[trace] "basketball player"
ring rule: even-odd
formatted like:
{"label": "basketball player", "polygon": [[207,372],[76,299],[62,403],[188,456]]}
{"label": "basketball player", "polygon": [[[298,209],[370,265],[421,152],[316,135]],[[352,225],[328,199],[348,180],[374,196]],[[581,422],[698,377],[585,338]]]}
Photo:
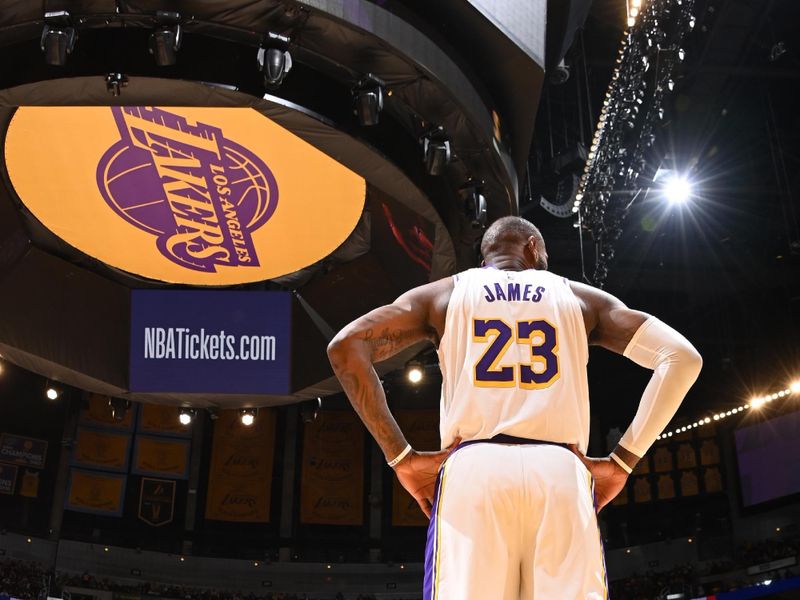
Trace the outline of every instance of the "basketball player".
{"label": "basketball player", "polygon": [[[426,553],[424,600],[532,600],[605,600],[607,588],[602,547],[595,513],[619,493],[636,464],[666,426],[699,373],[702,358],[681,334],[655,318],[629,308],[610,294],[548,272],[545,243],[537,228],[523,218],[505,217],[492,224],[483,237],[481,249],[486,265],[412,290],[344,327],[327,349],[334,369],[350,400],[404,486],[430,518]],[[414,452],[389,411],[382,386],[372,365],[421,340],[429,340],[437,346],[443,379],[440,413],[441,452]],[[608,458],[586,459],[589,430],[589,405],[586,367],[589,344],[600,345],[654,371],[631,425]]]}

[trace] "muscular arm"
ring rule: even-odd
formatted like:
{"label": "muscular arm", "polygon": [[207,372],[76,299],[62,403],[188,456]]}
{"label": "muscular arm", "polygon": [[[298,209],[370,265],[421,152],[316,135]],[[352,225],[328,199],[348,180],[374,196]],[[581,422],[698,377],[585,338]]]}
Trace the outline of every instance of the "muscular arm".
{"label": "muscular arm", "polygon": [[328,354],[332,367],[352,405],[381,448],[388,462],[396,456],[408,445],[405,438],[388,408],[384,391],[373,365],[394,355],[417,342],[428,340],[437,345],[444,328],[444,319],[453,285],[451,277],[416,288],[400,296],[394,303],[376,309],[354,321],[341,330],[328,346]]}
{"label": "muscular arm", "polygon": [[648,314],[628,308],[624,303],[614,296],[596,288],[577,282],[570,282],[571,288],[581,303],[589,344],[600,346],[621,355],[640,326],[649,318]]}
{"label": "muscular arm", "polygon": [[581,303],[589,343],[600,346],[627,357],[638,364],[654,371],[653,377],[645,390],[633,421],[612,453],[612,457],[632,469],[671,419],[691,386],[698,376],[702,363],[700,356],[688,340],[676,331],[660,321],[644,313],[627,308],[620,300],[605,292],[573,281],[571,287]]}

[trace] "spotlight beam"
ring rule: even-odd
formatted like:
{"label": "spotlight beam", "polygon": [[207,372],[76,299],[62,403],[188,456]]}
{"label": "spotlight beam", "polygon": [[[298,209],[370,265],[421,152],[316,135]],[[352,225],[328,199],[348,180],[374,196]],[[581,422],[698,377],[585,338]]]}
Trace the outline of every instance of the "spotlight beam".
{"label": "spotlight beam", "polygon": [[669,203],[673,205],[679,205],[684,204],[691,199],[693,191],[693,186],[689,179],[684,175],[671,175],[665,182],[663,189],[664,196]]}

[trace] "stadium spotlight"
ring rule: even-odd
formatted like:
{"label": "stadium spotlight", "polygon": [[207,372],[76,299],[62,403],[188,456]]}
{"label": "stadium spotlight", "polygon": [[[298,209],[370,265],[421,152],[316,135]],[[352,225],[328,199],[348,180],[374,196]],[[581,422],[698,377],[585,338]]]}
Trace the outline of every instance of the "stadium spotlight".
{"label": "stadium spotlight", "polygon": [[58,66],[65,66],[68,55],[72,53],[77,39],[77,34],[68,11],[52,11],[45,13],[44,18],[45,23],[40,42],[40,46],[45,58],[45,62],[49,65]]}
{"label": "stadium spotlight", "polygon": [[196,415],[196,410],[189,408],[181,408],[179,415],[179,421],[181,424],[186,426],[191,424],[193,420]]}
{"label": "stadium spotlight", "polygon": [[124,420],[128,410],[131,406],[131,401],[120,398],[109,398],[108,405],[111,410],[111,415],[113,420],[120,422]]}
{"label": "stadium spotlight", "polygon": [[247,427],[252,426],[254,422],[257,415],[258,409],[256,408],[246,408],[240,410],[240,419],[242,424]]}
{"label": "stadium spotlight", "polygon": [[176,12],[166,11],[156,11],[156,18],[159,27],[150,35],[148,41],[148,50],[153,56],[157,66],[171,66],[175,64],[177,59],[177,53],[180,48],[182,40],[182,31],[180,23],[180,14]]}
{"label": "stadium spotlight", "polygon": [[466,186],[462,188],[461,193],[464,204],[464,211],[473,229],[480,230],[485,228],[487,223],[487,202],[478,185],[468,182]]}
{"label": "stadium spotlight", "polygon": [[688,179],[684,176],[672,175],[665,182],[663,190],[664,195],[670,204],[676,205],[685,203],[692,197],[692,186]]}
{"label": "stadium spotlight", "polygon": [[423,159],[428,173],[433,176],[441,174],[443,167],[451,161],[451,144],[444,134],[444,130],[440,127],[434,130],[422,138],[423,152]]}
{"label": "stadium spotlight", "polygon": [[45,387],[45,394],[46,398],[52,401],[56,400],[59,398],[63,391],[61,388],[52,383],[48,381]]}
{"label": "stadium spotlight", "polygon": [[424,366],[421,362],[417,361],[410,361],[406,367],[406,376],[409,382],[416,385],[420,383],[424,378]]}
{"label": "stadium spotlight", "polygon": [[789,389],[791,393],[796,394],[800,393],[800,379],[794,381],[790,384]]}
{"label": "stadium spotlight", "polygon": [[368,74],[361,79],[353,90],[354,112],[361,126],[370,126],[378,124],[380,115],[384,105],[385,91],[386,87],[384,81],[372,74]]}
{"label": "stadium spotlight", "polygon": [[257,53],[257,62],[264,77],[264,87],[269,90],[274,90],[280,87],[284,79],[292,67],[292,58],[290,53],[285,49],[289,42],[289,38],[270,32],[264,45],[260,47]]}

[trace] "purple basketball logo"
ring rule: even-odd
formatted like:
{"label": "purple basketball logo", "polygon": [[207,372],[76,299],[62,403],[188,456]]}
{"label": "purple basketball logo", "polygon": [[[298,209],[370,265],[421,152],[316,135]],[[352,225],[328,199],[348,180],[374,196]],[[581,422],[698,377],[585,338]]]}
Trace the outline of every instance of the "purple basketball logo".
{"label": "purple basketball logo", "polygon": [[274,176],[260,158],[242,146],[224,137],[221,128],[201,123],[190,124],[186,118],[159,108],[145,107],[111,107],[121,138],[105,152],[97,167],[97,184],[104,199],[118,215],[133,225],[156,236],[157,248],[166,258],[188,269],[215,273],[218,266],[246,267],[260,265],[251,234],[267,222],[277,208],[278,190]]}

